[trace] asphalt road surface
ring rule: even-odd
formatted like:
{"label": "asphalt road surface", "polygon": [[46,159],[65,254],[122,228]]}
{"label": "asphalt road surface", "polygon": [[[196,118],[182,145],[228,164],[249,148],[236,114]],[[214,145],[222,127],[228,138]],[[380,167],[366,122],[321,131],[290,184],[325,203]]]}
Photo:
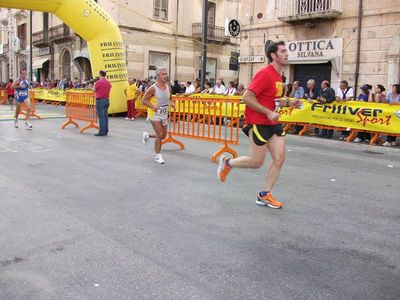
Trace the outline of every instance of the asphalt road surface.
{"label": "asphalt road surface", "polygon": [[[112,118],[109,137],[94,137],[95,130],[81,134],[74,128],[60,129],[63,119],[33,120],[33,131],[13,128],[12,121],[0,121],[0,246],[0,299],[297,299],[400,299],[400,149],[378,147],[305,137],[287,136],[287,159],[273,194],[285,204],[283,209],[275,210],[255,205],[255,197],[263,182],[266,166],[257,170],[233,170],[225,183],[218,182],[215,163],[210,162],[211,155],[219,148],[218,144],[182,139],[187,148],[182,151],[173,145],[166,145],[164,153],[165,165],[158,165],[153,160],[152,143],[145,147],[141,141],[141,130],[150,130],[150,125],[142,120],[126,121],[121,118]],[[247,154],[248,141],[242,134],[240,146],[234,147],[241,154]]]}

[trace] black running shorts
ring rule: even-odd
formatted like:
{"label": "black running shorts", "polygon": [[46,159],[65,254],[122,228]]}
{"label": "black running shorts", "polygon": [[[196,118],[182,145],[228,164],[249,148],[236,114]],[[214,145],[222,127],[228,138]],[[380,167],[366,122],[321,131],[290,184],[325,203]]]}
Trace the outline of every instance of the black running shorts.
{"label": "black running shorts", "polygon": [[253,139],[256,145],[261,146],[265,145],[270,138],[275,134],[278,136],[284,136],[287,134],[283,131],[283,127],[282,124],[270,125],[254,125],[246,124],[242,129],[244,133],[248,136],[251,129],[252,129],[252,131]]}

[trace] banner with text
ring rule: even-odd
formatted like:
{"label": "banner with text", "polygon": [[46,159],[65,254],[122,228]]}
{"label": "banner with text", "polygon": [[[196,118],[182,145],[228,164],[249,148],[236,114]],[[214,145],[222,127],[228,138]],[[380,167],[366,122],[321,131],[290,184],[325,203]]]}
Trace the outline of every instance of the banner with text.
{"label": "banner with text", "polygon": [[328,104],[324,104],[316,102],[310,103],[304,99],[302,108],[298,109],[294,108],[283,108],[279,111],[281,115],[279,120],[283,122],[304,123],[354,129],[386,133],[400,134],[400,105],[394,105],[375,103],[350,101],[352,102],[335,102]]}

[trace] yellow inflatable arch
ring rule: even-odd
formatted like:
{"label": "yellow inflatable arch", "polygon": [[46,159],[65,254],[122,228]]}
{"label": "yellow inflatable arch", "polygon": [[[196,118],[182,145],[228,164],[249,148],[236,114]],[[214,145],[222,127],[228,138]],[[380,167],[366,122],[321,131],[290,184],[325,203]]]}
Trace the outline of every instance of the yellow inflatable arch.
{"label": "yellow inflatable arch", "polygon": [[98,74],[99,70],[103,69],[107,72],[107,76],[112,84],[112,88],[110,98],[110,113],[121,112],[126,111],[126,104],[124,90],[128,85],[127,81],[128,77],[125,55],[125,50],[119,29],[117,25],[105,11],[93,0],[0,0],[0,7],[23,9],[53,13],[85,40],[87,41],[93,75]]}

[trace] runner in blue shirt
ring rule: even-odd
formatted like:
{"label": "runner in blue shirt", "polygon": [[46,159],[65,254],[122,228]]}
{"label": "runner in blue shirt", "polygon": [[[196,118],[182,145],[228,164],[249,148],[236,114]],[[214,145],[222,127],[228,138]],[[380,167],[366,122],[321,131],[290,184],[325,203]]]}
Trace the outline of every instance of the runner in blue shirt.
{"label": "runner in blue shirt", "polygon": [[30,118],[31,110],[30,110],[29,87],[29,82],[27,79],[27,71],[25,70],[21,70],[20,72],[20,76],[14,83],[12,87],[12,88],[16,90],[15,96],[16,100],[16,105],[15,118],[14,127],[18,129],[18,117],[20,113],[21,109],[21,104],[25,102],[27,108],[25,122],[25,128],[28,129],[32,129],[32,125],[28,122]]}

